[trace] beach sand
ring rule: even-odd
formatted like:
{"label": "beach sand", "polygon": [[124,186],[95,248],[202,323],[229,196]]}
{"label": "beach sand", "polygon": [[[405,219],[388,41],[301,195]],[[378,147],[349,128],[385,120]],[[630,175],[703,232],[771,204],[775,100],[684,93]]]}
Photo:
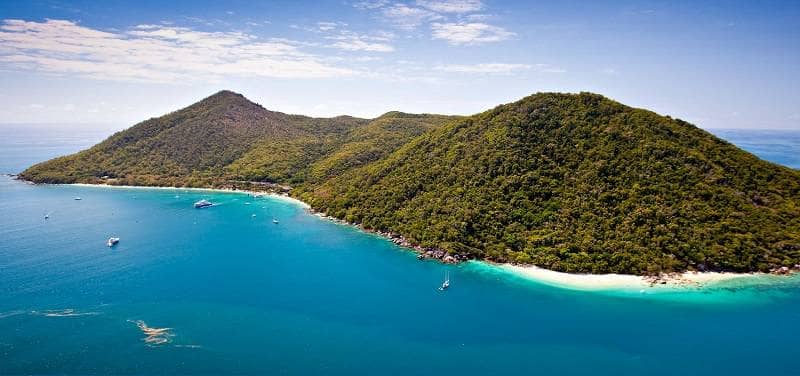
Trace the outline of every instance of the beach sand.
{"label": "beach sand", "polygon": [[633,275],[615,274],[574,274],[554,271],[534,266],[525,266],[506,264],[500,264],[500,268],[522,277],[552,286],[575,290],[591,291],[614,290],[628,290],[639,291],[657,288],[706,287],[729,281],[750,279],[754,282],[761,281],[770,275],[763,273],[729,273],[707,272],[690,272],[666,274],[659,277],[649,277]]}

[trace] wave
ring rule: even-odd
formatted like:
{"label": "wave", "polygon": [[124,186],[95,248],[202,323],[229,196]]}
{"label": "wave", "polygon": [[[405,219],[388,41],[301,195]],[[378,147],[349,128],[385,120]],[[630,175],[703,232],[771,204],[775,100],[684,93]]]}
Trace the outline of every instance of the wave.
{"label": "wave", "polygon": [[144,321],[140,320],[128,320],[128,322],[135,323],[145,336],[142,340],[148,345],[154,346],[169,343],[174,335],[175,334],[171,333],[172,328],[161,328],[149,327]]}

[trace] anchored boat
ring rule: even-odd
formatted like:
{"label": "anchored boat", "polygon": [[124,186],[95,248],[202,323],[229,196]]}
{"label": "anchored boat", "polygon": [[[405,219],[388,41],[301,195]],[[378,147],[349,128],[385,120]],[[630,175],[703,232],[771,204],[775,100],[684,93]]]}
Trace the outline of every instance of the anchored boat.
{"label": "anchored boat", "polygon": [[443,291],[449,288],[450,284],[449,271],[447,271],[446,274],[445,279],[439,289],[441,291]]}
{"label": "anchored boat", "polygon": [[194,202],[194,207],[197,208],[204,208],[208,207],[213,206],[213,203],[207,200],[203,199],[199,201],[195,203]]}

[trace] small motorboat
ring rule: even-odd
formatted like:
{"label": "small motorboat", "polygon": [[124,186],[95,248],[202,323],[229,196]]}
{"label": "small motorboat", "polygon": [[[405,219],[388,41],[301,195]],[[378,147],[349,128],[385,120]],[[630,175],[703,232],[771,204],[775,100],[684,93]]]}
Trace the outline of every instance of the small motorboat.
{"label": "small motorboat", "polygon": [[273,218],[272,220],[273,224],[278,224],[279,222],[277,219]]}
{"label": "small motorboat", "polygon": [[194,203],[194,207],[197,208],[204,208],[208,207],[213,206],[213,203],[207,200],[203,199],[199,201]]}
{"label": "small motorboat", "polygon": [[79,201],[83,199],[80,197],[75,197],[74,200],[75,200]]}
{"label": "small motorboat", "polygon": [[450,271],[446,272],[445,280],[443,282],[440,288],[438,289],[441,291],[443,291],[449,288],[450,284],[449,272]]}
{"label": "small motorboat", "polygon": [[108,239],[107,244],[108,247],[112,247],[119,243],[120,239],[121,238],[114,237],[112,237]]}

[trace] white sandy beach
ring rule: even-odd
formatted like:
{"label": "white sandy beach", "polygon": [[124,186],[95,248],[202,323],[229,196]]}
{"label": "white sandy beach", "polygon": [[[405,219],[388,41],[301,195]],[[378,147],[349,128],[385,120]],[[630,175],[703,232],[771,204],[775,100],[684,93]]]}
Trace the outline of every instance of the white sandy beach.
{"label": "white sandy beach", "polygon": [[662,287],[672,288],[677,287],[702,287],[721,282],[737,279],[765,276],[765,273],[747,273],[689,272],[669,274],[660,277],[660,281],[664,281],[667,283],[654,282],[654,278],[633,275],[615,274],[577,274],[558,272],[534,266],[523,266],[507,264],[503,264],[498,267],[520,276],[545,284],[568,289],[589,291],[612,290],[633,290],[637,291]]}

